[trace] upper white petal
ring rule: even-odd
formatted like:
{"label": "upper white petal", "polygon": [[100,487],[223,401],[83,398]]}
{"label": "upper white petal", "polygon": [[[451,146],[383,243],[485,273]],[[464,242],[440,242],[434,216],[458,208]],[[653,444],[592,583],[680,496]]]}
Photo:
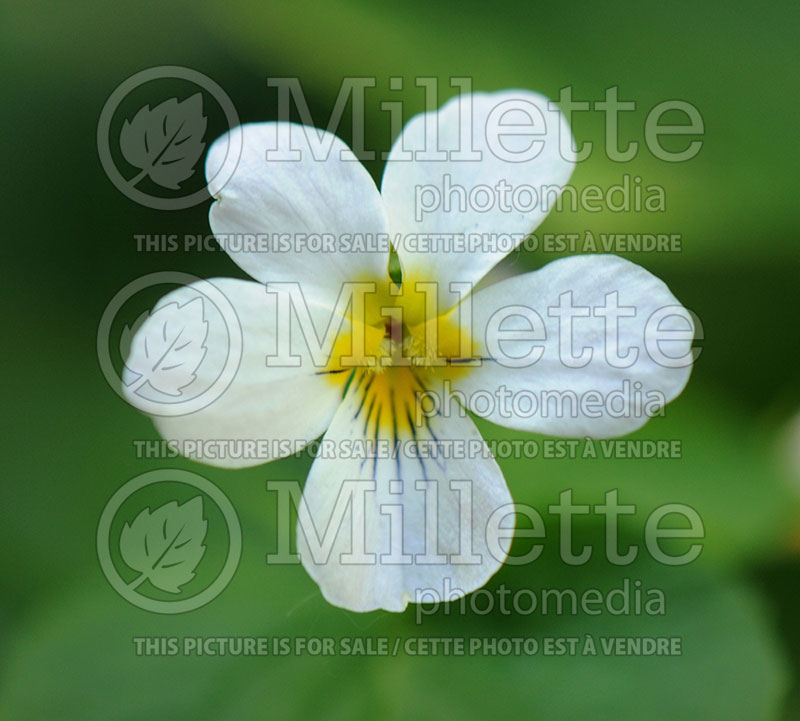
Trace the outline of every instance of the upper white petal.
{"label": "upper white petal", "polygon": [[[689,379],[692,360],[693,318],[661,280],[629,261],[610,255],[586,255],[558,259],[537,271],[508,278],[476,292],[471,299],[474,337],[478,343],[477,354],[490,358],[454,382],[472,411],[504,426],[559,436],[578,437],[613,437],[641,428],[659,404],[675,399]],[[571,294],[571,305],[589,316],[573,318],[571,348],[554,312],[564,294]],[[603,317],[604,307],[615,299],[618,306],[634,316],[619,318],[617,337]],[[522,331],[526,337],[501,340],[506,331]],[[675,331],[671,338],[664,332]]]}
{"label": "upper white petal", "polygon": [[[524,89],[498,92],[457,95],[436,111],[412,117],[392,147],[381,185],[392,235],[401,234],[398,251],[404,272],[417,279],[436,280],[442,285],[442,302],[452,304],[453,297],[448,295],[450,281],[475,283],[512,249],[507,242],[491,246],[489,234],[509,234],[517,244],[540,224],[546,214],[545,197],[552,199],[567,182],[575,165],[571,134],[565,116],[542,95]],[[439,249],[420,249],[418,234],[461,234],[482,241],[469,252],[449,252],[442,243]],[[538,202],[530,209],[525,185],[538,195]],[[447,159],[432,159],[435,153],[461,150],[462,155],[449,155]],[[521,125],[523,134],[510,136],[511,124]],[[478,153],[473,159],[465,159],[463,155],[470,148]],[[514,189],[520,194],[513,203]]]}
{"label": "upper white petal", "polygon": [[[320,373],[310,360],[306,343],[298,329],[276,323],[276,297],[256,282],[222,278],[181,287],[162,298],[134,336],[123,376],[124,393],[131,404],[154,416],[159,431],[166,440],[176,442],[183,454],[219,467],[249,467],[294,453],[326,429],[341,399],[344,381]],[[278,332],[291,335],[292,353],[300,357],[300,367],[267,364],[267,356],[277,356]],[[327,314],[325,309],[314,307],[317,321]],[[188,310],[201,310],[202,316],[193,313],[187,318]],[[211,285],[218,294],[208,292]]]}
{"label": "upper white petal", "polygon": [[[327,457],[315,459],[306,483],[298,519],[297,547],[303,564],[330,603],[355,611],[385,610],[402,611],[409,602],[455,599],[483,585],[501,565],[507,553],[514,522],[505,510],[512,501],[500,470],[469,416],[417,418],[415,410],[397,402],[377,408],[355,381],[322,441]],[[354,451],[351,444],[368,438],[385,444],[384,453],[371,458]],[[402,525],[390,525],[391,508],[402,514]],[[360,546],[366,555],[360,560],[347,557]],[[337,504],[347,503],[343,516],[337,515]],[[433,521],[426,526],[426,503]],[[413,433],[407,414],[413,416]],[[387,455],[385,447],[397,450]]]}
{"label": "upper white petal", "polygon": [[[314,292],[332,306],[343,282],[359,278],[385,278],[387,273],[388,254],[385,246],[375,252],[356,250],[341,252],[352,236],[387,234],[387,224],[380,195],[371,176],[342,141],[330,133],[310,127],[284,122],[267,122],[236,127],[213,143],[207,157],[206,174],[210,181],[209,190],[216,199],[210,210],[210,225],[217,239],[237,264],[253,277],[263,282],[299,281],[307,293]],[[232,177],[221,188],[213,181],[229,147],[235,147],[240,140],[242,144],[241,159]],[[319,250],[307,237],[324,234],[333,242]],[[271,241],[280,236],[280,245],[276,248],[266,242],[267,235]],[[252,248],[253,239],[258,241],[259,247]]]}

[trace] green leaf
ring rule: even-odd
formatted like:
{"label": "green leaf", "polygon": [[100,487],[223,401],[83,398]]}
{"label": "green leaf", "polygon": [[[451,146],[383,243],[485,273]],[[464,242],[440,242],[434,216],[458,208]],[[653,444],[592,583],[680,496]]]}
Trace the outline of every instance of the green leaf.
{"label": "green leaf", "polygon": [[[744,434],[749,422],[736,407],[708,396],[701,388],[692,386],[692,379],[683,395],[665,407],[665,416],[653,418],[640,430],[616,442],[576,440],[575,458],[566,451],[563,438],[555,440],[567,455],[546,457],[545,444],[553,439],[517,432],[479,420],[480,431],[488,441],[536,441],[539,455],[534,458],[510,458],[498,460],[516,501],[533,505],[548,520],[547,506],[558,502],[560,492],[571,488],[575,504],[601,504],[606,492],[617,489],[620,503],[636,505],[636,514],[620,517],[620,523],[633,528],[641,544],[645,520],[658,508],[669,503],[691,506],[701,517],[705,531],[701,559],[703,563],[743,564],[786,542],[797,513],[798,500],[785,475],[770,458],[771,446]],[[678,452],[650,458],[623,457],[625,449],[652,442],[673,444]],[[596,455],[585,455],[589,445]]]}
{"label": "green leaf", "polygon": [[[760,599],[745,584],[727,576],[708,575],[697,568],[664,568],[643,560],[622,570],[598,561],[575,569],[556,562],[504,570],[493,581],[494,612],[485,614],[486,598],[454,603],[416,621],[414,608],[401,615],[347,613],[326,604],[315,590],[309,598],[301,567],[266,568],[252,555],[233,585],[214,603],[194,613],[167,617],[137,611],[93,579],[84,579],[82,590],[57,600],[20,632],[9,653],[0,698],[4,719],[20,721],[57,717],[63,721],[119,721],[144,718],[207,721],[223,718],[348,719],[431,717],[478,719],[508,715],[536,719],[583,720],[587,717],[637,721],[694,721],[699,718],[753,721],[775,719],[785,688],[785,670]],[[663,615],[590,615],[539,610],[532,613],[500,613],[497,598],[502,587],[519,596],[522,589],[573,589],[579,594],[594,588],[605,594],[623,587],[625,578],[651,593],[657,588],[666,598]],[[345,656],[340,653],[250,656],[189,653],[136,655],[136,639],[150,637],[153,648],[166,650],[166,639],[176,638],[181,650],[186,640],[231,637],[327,638],[339,650],[344,639],[355,640],[400,639],[398,655]],[[491,653],[493,640],[515,638],[579,638],[578,653],[559,656]],[[602,651],[603,638],[678,637],[681,655],[623,655]],[[472,655],[411,654],[419,639],[457,637],[480,650]],[[597,655],[583,655],[587,633],[597,644]]]}

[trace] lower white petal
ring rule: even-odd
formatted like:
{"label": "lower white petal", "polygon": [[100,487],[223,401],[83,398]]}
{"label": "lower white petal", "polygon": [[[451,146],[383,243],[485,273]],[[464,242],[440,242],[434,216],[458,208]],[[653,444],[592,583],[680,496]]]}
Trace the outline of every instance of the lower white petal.
{"label": "lower white petal", "polygon": [[[508,551],[513,525],[508,506],[512,501],[500,469],[470,418],[456,413],[453,417],[423,416],[412,395],[400,389],[408,384],[403,380],[378,388],[382,378],[369,374],[355,379],[323,440],[320,451],[326,455],[315,460],[306,483],[298,516],[297,546],[301,561],[330,603],[355,611],[385,610],[402,611],[409,602],[455,599],[483,585],[500,567]],[[359,452],[354,445],[367,439],[371,439],[378,454]],[[423,453],[438,457],[420,458]]]}
{"label": "lower white petal", "polygon": [[[502,426],[566,437],[613,437],[634,431],[682,391],[691,372],[694,325],[691,314],[676,299],[663,282],[639,266],[613,255],[587,255],[564,258],[551,263],[537,271],[508,278],[476,292],[471,299],[472,334],[477,344],[476,355],[483,357],[480,366],[454,379],[454,387],[463,395],[459,397],[473,412]],[[565,312],[573,314],[571,332],[561,320]],[[615,329],[608,313],[618,314]]]}
{"label": "lower white petal", "polygon": [[[345,378],[323,373],[311,363],[301,334],[293,333],[292,349],[300,359],[300,366],[268,365],[267,356],[277,355],[276,300],[260,283],[231,279],[215,279],[181,287],[161,299],[133,337],[123,376],[124,393],[131,404],[153,416],[161,435],[185,456],[221,467],[247,467],[292,454],[320,435],[327,427],[341,399]],[[321,317],[324,309],[316,309]]]}

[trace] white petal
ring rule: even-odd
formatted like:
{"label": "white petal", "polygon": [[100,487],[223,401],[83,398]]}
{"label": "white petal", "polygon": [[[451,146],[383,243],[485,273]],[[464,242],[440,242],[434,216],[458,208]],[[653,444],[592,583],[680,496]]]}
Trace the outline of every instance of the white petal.
{"label": "white petal", "polygon": [[[565,117],[557,108],[549,108],[546,97],[523,89],[499,92],[467,94],[450,99],[439,111],[415,116],[405,127],[392,148],[382,182],[382,191],[393,236],[399,233],[407,240],[397,245],[404,273],[418,280],[438,280],[443,286],[443,304],[454,299],[448,295],[450,281],[475,283],[541,222],[547,213],[542,197],[550,193],[550,204],[570,177],[574,164],[571,133]],[[441,249],[424,249],[414,234],[463,234],[481,241],[472,251],[449,252],[442,243]],[[407,159],[412,152],[424,151],[427,158],[437,152],[437,130],[440,151],[475,150],[480,154],[479,160],[451,156],[447,159]],[[524,135],[509,135],[509,124],[521,125]],[[525,185],[537,192],[538,202],[529,201]],[[490,241],[493,234],[505,235],[493,249]],[[471,129],[464,123],[471,116]],[[500,124],[499,139],[494,131]]]}
{"label": "white petal", "polygon": [[[491,358],[453,382],[464,395],[462,399],[472,411],[500,425],[559,436],[576,437],[609,437],[622,435],[641,427],[659,407],[678,396],[691,375],[693,318],[661,281],[640,266],[614,256],[583,255],[556,260],[537,271],[506,279],[477,292],[472,299],[473,337],[478,342],[477,355]],[[590,316],[573,318],[571,349],[566,324],[561,334],[559,317],[553,313],[564,293],[571,293],[573,307]],[[614,301],[634,317],[619,317],[616,338],[611,323],[606,327],[603,307]],[[524,331],[527,338],[501,340],[503,332]],[[671,338],[664,332],[675,331]]]}
{"label": "white petal", "polygon": [[[186,456],[222,467],[248,467],[297,452],[326,429],[341,399],[345,376],[324,374],[311,362],[302,334],[286,326],[292,338],[292,352],[300,357],[300,367],[268,366],[267,355],[277,355],[276,298],[257,282],[229,279],[215,279],[181,287],[164,297],[134,335],[123,375],[124,394],[131,404],[153,416],[162,436]],[[325,313],[315,306],[315,317]]]}
{"label": "white petal", "polygon": [[[306,483],[298,516],[297,546],[302,562],[329,602],[354,611],[386,610],[401,611],[411,602],[455,599],[483,585],[502,563],[508,550],[508,530],[497,532],[497,526],[513,531],[513,517],[505,509],[512,501],[501,472],[470,417],[416,417],[415,410],[392,394],[390,402],[371,403],[375,392],[367,387],[367,381],[354,381],[321,444],[326,457],[316,458]],[[375,438],[379,454],[354,453],[352,443]],[[397,515],[392,526],[391,513],[402,513],[402,523]],[[420,452],[435,456],[439,457],[419,458]],[[385,450],[398,448],[394,457]],[[454,457],[440,457],[447,451]],[[493,525],[488,521],[496,511]],[[426,502],[429,521],[426,527]]]}
{"label": "white petal", "polygon": [[[380,195],[370,175],[342,141],[326,131],[290,123],[262,123],[239,126],[217,140],[210,148],[206,165],[210,191],[216,199],[210,210],[210,225],[217,239],[238,265],[253,277],[263,282],[299,281],[306,293],[316,290],[321,299],[332,305],[344,280],[386,278],[388,260],[387,225]],[[232,178],[220,188],[213,182],[218,169],[222,166],[228,147],[236,147],[240,136],[242,144],[241,158]],[[360,236],[379,244],[380,234],[384,234],[382,246],[371,252],[356,242]]]}

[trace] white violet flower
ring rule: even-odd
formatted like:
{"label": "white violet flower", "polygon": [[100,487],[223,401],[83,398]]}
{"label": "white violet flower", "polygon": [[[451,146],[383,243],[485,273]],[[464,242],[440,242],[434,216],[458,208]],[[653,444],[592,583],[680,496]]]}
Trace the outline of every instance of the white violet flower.
{"label": "white violet flower", "polygon": [[[558,195],[574,169],[573,141],[564,115],[539,94],[518,90],[460,95],[435,111],[416,116],[406,125],[388,157],[380,191],[343,142],[330,133],[282,121],[237,126],[210,147],[205,170],[213,197],[209,224],[223,248],[255,281],[220,278],[201,282],[218,290],[232,306],[241,332],[238,365],[223,392],[185,414],[157,414],[143,394],[141,379],[158,366],[160,390],[175,371],[174,397],[195,385],[214,386],[235,333],[199,313],[202,306],[191,301],[209,294],[194,283],[169,293],[135,333],[123,377],[129,402],[152,415],[162,436],[194,459],[223,467],[244,467],[292,454],[324,433],[321,450],[310,469],[298,511],[297,551],[328,602],[356,611],[401,610],[421,597],[448,600],[481,587],[504,562],[514,525],[513,502],[499,466],[464,408],[501,426],[555,436],[604,438],[630,433],[683,390],[691,370],[692,319],[663,283],[638,265],[611,255],[578,255],[555,260],[539,270],[476,285],[515,246],[544,220],[547,193]],[[170,324],[202,333],[199,366],[180,356],[193,346],[188,337],[162,351]],[[211,453],[205,441],[260,443],[261,455]],[[213,177],[240,139],[243,152],[232,178],[221,188]],[[390,238],[402,273],[390,275],[390,245],[377,240]]]}

